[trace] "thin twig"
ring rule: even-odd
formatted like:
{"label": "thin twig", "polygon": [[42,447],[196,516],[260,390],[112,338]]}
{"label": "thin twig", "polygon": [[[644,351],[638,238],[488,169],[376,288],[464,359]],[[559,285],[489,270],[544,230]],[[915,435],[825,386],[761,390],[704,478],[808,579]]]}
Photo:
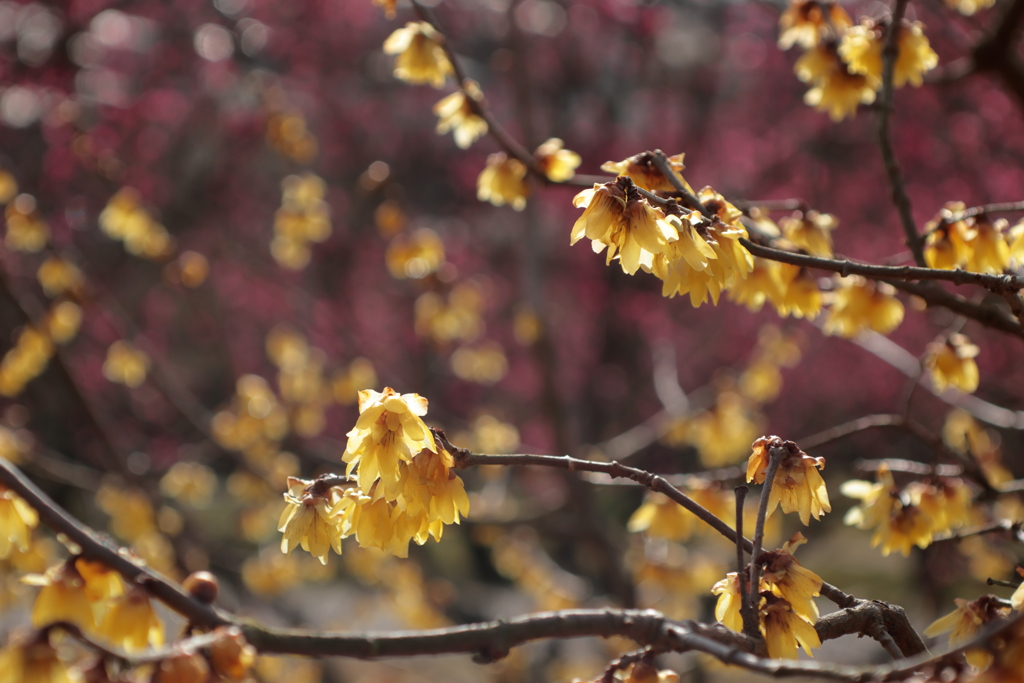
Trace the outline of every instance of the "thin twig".
{"label": "thin twig", "polygon": [[760,573],[758,563],[761,553],[770,495],[775,475],[786,452],[777,439],[778,446],[768,446],[769,460],[759,502],[758,511],[752,545],[748,592],[750,605],[757,607],[759,595]]}
{"label": "thin twig", "polygon": [[877,414],[866,416],[840,424],[797,441],[806,450],[817,448],[850,435],[869,429],[883,427],[897,427],[902,425],[903,416],[895,414]]}

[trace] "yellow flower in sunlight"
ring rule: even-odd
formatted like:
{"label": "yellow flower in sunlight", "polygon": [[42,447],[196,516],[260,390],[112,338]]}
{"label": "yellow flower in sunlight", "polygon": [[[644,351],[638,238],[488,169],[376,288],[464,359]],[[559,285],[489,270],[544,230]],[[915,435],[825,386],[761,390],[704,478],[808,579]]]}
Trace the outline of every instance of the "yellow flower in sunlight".
{"label": "yellow flower in sunlight", "polygon": [[844,30],[852,25],[852,20],[844,9],[836,1],[802,0],[791,0],[790,5],[781,16],[779,21],[780,35],[777,46],[784,51],[796,44],[805,49],[811,49],[819,43],[824,36],[834,37],[837,31],[841,34]]}
{"label": "yellow flower in sunlight", "polygon": [[823,214],[812,210],[807,212],[797,211],[790,216],[782,218],[779,222],[779,226],[786,238],[812,255],[832,258],[833,253],[831,232],[838,226],[838,220],[830,214]]}
{"label": "yellow flower in sunlight", "polygon": [[793,556],[794,550],[808,540],[798,531],[780,550],[766,552],[762,557],[764,569],[763,582],[775,596],[785,599],[790,605],[792,610],[812,623],[817,621],[819,612],[813,598],[819,595],[823,581],[817,574],[805,568],[797,562]]}
{"label": "yellow flower in sunlight", "polygon": [[445,251],[443,242],[436,232],[428,228],[420,228],[409,234],[402,233],[395,236],[388,245],[385,255],[385,261],[389,272],[395,279],[420,279],[436,271],[445,260]]}
{"label": "yellow flower in sunlight", "polygon": [[642,506],[635,511],[628,521],[627,526],[628,531],[635,533],[644,532],[647,536],[665,539],[671,541],[684,541],[690,536],[695,518],[693,514],[665,495],[658,493],[651,493],[646,498]]}
{"label": "yellow flower in sunlight", "polygon": [[[621,176],[627,176],[640,188],[653,192],[676,192],[675,188],[672,184],[653,163],[653,157],[645,152],[628,158],[620,162],[608,161],[602,164],[601,170]],[[686,187],[690,188],[689,184],[683,179],[680,173],[685,167],[683,163],[684,155],[679,154],[668,157],[669,165]]]}
{"label": "yellow flower in sunlight", "polygon": [[60,621],[64,621],[75,624],[85,632],[92,633],[95,624],[92,606],[88,598],[85,581],[72,562],[68,561],[50,568],[43,575],[31,574],[23,577],[22,581],[28,585],[41,587],[33,606],[32,615],[32,625],[38,628]]}
{"label": "yellow flower in sunlight", "polygon": [[836,122],[856,113],[857,105],[873,103],[875,99],[878,83],[873,77],[850,72],[836,51],[835,46],[820,44],[807,52],[796,61],[794,69],[800,80],[811,83],[812,87],[805,95],[804,100],[806,104],[816,107],[818,111],[828,111],[831,119]]}
{"label": "yellow flower in sunlight", "polygon": [[210,669],[206,659],[201,652],[197,652],[190,650],[180,650],[161,660],[153,675],[152,683],[205,683],[210,677]]}
{"label": "yellow flower in sunlight", "polygon": [[761,620],[761,632],[765,639],[769,657],[776,659],[796,659],[799,646],[803,648],[808,655],[813,657],[812,648],[821,648],[821,641],[813,625],[806,618],[794,611],[788,601],[771,594],[764,596],[766,604],[760,608]]}
{"label": "yellow flower in sunlight", "polygon": [[936,389],[940,392],[951,386],[967,393],[973,393],[979,385],[979,370],[974,359],[979,354],[979,348],[964,335],[956,334],[941,342],[935,342],[929,345],[925,359],[925,365],[929,370],[931,379]]}
{"label": "yellow flower in sunlight", "polygon": [[451,131],[458,148],[468,149],[472,143],[488,132],[488,123],[478,114],[477,107],[484,97],[478,83],[470,79],[465,79],[462,89],[445,97],[434,105],[433,112],[439,118],[436,128],[437,133],[442,135]]}
{"label": "yellow flower in sunlight", "polygon": [[861,500],[860,504],[850,509],[844,517],[844,524],[864,529],[871,529],[887,523],[894,507],[898,502],[898,490],[889,468],[883,464],[876,473],[879,482],[873,483],[861,480],[844,481],[839,490],[844,496]]}
{"label": "yellow flower in sunlight", "polygon": [[341,530],[339,526],[340,520],[330,514],[331,508],[336,501],[337,496],[332,488],[318,481],[310,481],[288,477],[288,490],[284,495],[287,505],[279,520],[278,530],[282,532],[281,551],[288,554],[297,546],[301,545],[303,549],[319,559],[322,564],[326,564],[329,551],[332,547],[337,554],[341,555]]}
{"label": "yellow flower in sunlight", "polygon": [[801,451],[795,443],[781,440],[777,437],[762,437],[752,443],[753,452],[749,459],[746,476],[748,482],[764,484],[772,450],[781,448],[783,452],[772,484],[768,505],[769,516],[779,505],[784,513],[797,512],[803,524],[808,525],[810,518],[820,519],[823,514],[831,511],[826,485],[818,471],[825,467],[825,458],[814,458]]}
{"label": "yellow flower in sunlight", "polygon": [[[955,599],[957,609],[933,622],[923,633],[928,637],[933,637],[950,631],[949,646],[954,648],[972,640],[985,624],[1004,619],[1010,610],[1003,606],[992,595],[985,595],[971,602],[961,599]],[[969,664],[980,669],[986,669],[992,661],[992,654],[985,650],[980,648],[967,651],[966,656]]]}
{"label": "yellow flower in sunlight", "polygon": [[738,394],[733,391],[722,391],[718,396],[714,408],[698,415],[692,420],[688,432],[688,441],[697,448],[701,463],[707,467],[720,467],[730,465],[740,461],[748,449],[751,441],[762,429],[764,418],[759,414]]}
{"label": "yellow flower in sunlight", "polygon": [[38,213],[36,200],[32,195],[20,194],[5,209],[6,227],[5,244],[9,249],[33,253],[43,250],[49,240],[50,235],[48,226]]}
{"label": "yellow flower in sunlight", "polygon": [[99,603],[122,595],[125,591],[124,583],[119,573],[100,562],[88,560],[80,556],[74,562],[75,568],[85,582],[85,592],[88,599],[91,603]]}
{"label": "yellow flower in sunlight", "polygon": [[678,234],[661,212],[652,207],[639,194],[629,179],[621,176],[615,181],[603,184],[595,184],[594,188],[583,190],[572,200],[575,207],[583,207],[584,211],[573,226],[570,244],[574,244],[585,236],[592,240],[592,248],[596,254],[607,248],[606,264],[610,264],[618,256],[623,272],[633,275],[643,265],[648,269],[652,266],[654,255],[663,252],[669,243],[678,240]]}
{"label": "yellow flower in sunlight", "polygon": [[[462,480],[454,473],[452,456],[442,448],[435,452],[425,449],[415,457],[403,471],[401,500],[404,504],[404,514],[411,520],[420,520],[416,540],[422,544],[430,534],[439,541],[444,524],[459,524],[461,517],[469,514],[469,500]],[[443,525],[435,525],[438,520]]]}
{"label": "yellow flower in sunlight", "polygon": [[103,368],[103,375],[111,382],[123,384],[132,388],[140,387],[145,380],[149,365],[149,358],[145,353],[137,349],[131,344],[122,339],[109,346]]}
{"label": "yellow flower in sunlight", "polygon": [[58,656],[56,649],[50,644],[49,637],[25,642],[14,640],[0,651],[0,683],[80,683],[84,678],[76,668],[69,669]]}
{"label": "yellow flower in sunlight", "polygon": [[239,627],[220,627],[214,632],[222,636],[210,646],[210,664],[215,672],[235,681],[245,680],[249,671],[255,662],[257,653],[254,647],[247,643]]}
{"label": "yellow flower in sunlight", "polygon": [[160,490],[163,495],[186,504],[192,507],[201,508],[209,504],[216,490],[218,481],[215,472],[209,467],[200,463],[182,461],[174,464],[162,477],[159,484]]}
{"label": "yellow flower in sunlight", "polygon": [[78,305],[70,301],[61,301],[52,307],[45,318],[43,324],[45,332],[55,344],[64,344],[72,340],[80,329],[82,318],[82,310]]}
{"label": "yellow flower in sunlight", "polygon": [[67,293],[76,294],[84,284],[84,278],[80,270],[72,263],[58,256],[50,256],[42,263],[37,272],[37,278],[47,296],[54,297]]}
{"label": "yellow flower in sunlight", "polygon": [[[880,82],[883,68],[883,52],[885,40],[885,27],[871,20],[866,20],[861,24],[846,30],[838,50],[843,59],[848,63],[850,73],[862,74]],[[902,87],[909,83],[917,88],[923,83],[923,73],[937,67],[938,57],[924,35],[920,22],[903,22],[898,39],[898,52],[894,68],[893,83],[896,88]]]}
{"label": "yellow flower in sunlight", "polygon": [[973,523],[976,516],[972,506],[973,496],[969,487],[964,484],[962,480],[954,478],[945,478],[934,483],[926,482],[911,482],[905,489],[911,503],[919,508],[930,523],[932,534],[948,533],[954,528],[959,528]]}
{"label": "yellow flower in sunlight", "polygon": [[946,7],[954,8],[962,14],[968,16],[975,14],[980,9],[985,9],[991,7],[995,4],[995,0],[945,0]]}
{"label": "yellow flower in sunlight", "polygon": [[98,628],[97,632],[116,646],[128,652],[161,646],[164,641],[164,629],[152,606],[148,593],[142,587],[136,586],[126,593],[114,599],[108,608]]}
{"label": "yellow flower in sunlight", "polygon": [[715,619],[734,632],[742,632],[742,618],[741,614],[742,598],[740,594],[740,582],[736,572],[731,572],[726,575],[726,578],[718,582],[712,587],[711,592],[719,596],[715,610]]}
{"label": "yellow flower in sunlight", "polygon": [[824,327],[824,332],[847,338],[855,337],[865,329],[870,329],[884,335],[889,334],[901,323],[904,315],[904,307],[894,296],[895,290],[886,283],[879,283],[857,276],[851,276],[846,278],[837,278],[838,288],[833,294],[832,303]]}
{"label": "yellow flower in sunlight", "polygon": [[894,550],[898,550],[905,556],[909,556],[911,548],[915,545],[923,549],[932,543],[933,534],[931,522],[919,507],[912,505],[907,505],[897,502],[888,519],[877,530],[872,540],[872,547],[880,545],[883,556],[887,556]]}
{"label": "yellow flower in sunlight", "polygon": [[752,269],[746,278],[740,279],[729,289],[729,298],[736,303],[746,306],[751,312],[760,311],[766,301],[777,308],[781,306],[783,300],[786,287],[782,280],[781,270],[778,262],[755,257]]}
{"label": "yellow flower in sunlight", "polygon": [[790,315],[799,318],[813,319],[820,313],[823,297],[815,279],[808,270],[799,266],[779,263],[779,278],[783,284],[783,295],[780,304],[777,308],[779,315],[785,317]]}
{"label": "yellow flower in sunlight", "polygon": [[570,180],[575,174],[576,168],[580,165],[582,160],[579,154],[564,148],[564,142],[558,138],[550,138],[535,149],[534,155],[542,171],[548,179],[554,182],[564,182]]}
{"label": "yellow flower in sunlight", "polygon": [[408,22],[405,27],[395,31],[386,39],[382,50],[387,54],[397,55],[394,70],[394,76],[411,84],[429,84],[436,88],[441,88],[449,74],[453,73],[452,66],[440,42],[444,38],[428,22]]}
{"label": "yellow flower in sunlight", "polygon": [[484,385],[492,385],[504,378],[508,371],[508,361],[503,348],[498,342],[490,341],[474,346],[462,346],[453,353],[450,359],[450,366],[455,376],[461,379]]}
{"label": "yellow flower in sunlight", "polygon": [[993,222],[982,214],[973,221],[973,239],[969,240],[967,244],[969,251],[967,269],[974,272],[989,273],[1002,273],[1010,266],[1010,248],[1003,234],[1009,223],[1004,219],[999,219]]}
{"label": "yellow flower in sunlight", "polygon": [[479,201],[488,201],[496,206],[503,206],[508,203],[513,209],[520,211],[525,208],[530,189],[526,179],[528,171],[527,167],[517,159],[509,158],[503,151],[488,156],[487,164],[484,170],[479,175],[477,183],[477,196]]}
{"label": "yellow flower in sunlight", "polygon": [[971,257],[972,249],[968,244],[976,238],[974,227],[964,220],[948,223],[948,219],[966,208],[964,202],[948,202],[935,218],[925,224],[926,236],[924,254],[926,263],[930,268],[943,269],[952,269],[965,266]]}
{"label": "yellow flower in sunlight", "polygon": [[359,392],[359,417],[354,427],[348,434],[347,448],[342,457],[350,474],[358,465],[358,479],[360,488],[367,493],[379,476],[385,489],[385,495],[392,500],[395,496],[400,477],[399,462],[410,462],[414,456],[424,449],[436,451],[434,440],[422,419],[428,408],[428,401],[417,394],[399,394],[387,386],[381,393],[369,389]]}
{"label": "yellow flower in sunlight", "polygon": [[38,524],[38,513],[25,501],[15,493],[0,486],[0,559],[7,558],[14,548],[23,553],[28,551],[30,546],[31,532]]}

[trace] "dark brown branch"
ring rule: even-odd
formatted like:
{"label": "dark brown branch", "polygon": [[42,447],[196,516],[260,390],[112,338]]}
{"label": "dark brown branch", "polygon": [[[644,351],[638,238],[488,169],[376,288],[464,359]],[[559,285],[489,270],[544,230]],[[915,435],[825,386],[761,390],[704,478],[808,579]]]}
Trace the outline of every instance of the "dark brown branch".
{"label": "dark brown branch", "polygon": [[938,537],[933,540],[933,543],[955,540],[976,536],[985,535],[992,533],[1008,532],[1013,533],[1018,540],[1024,541],[1022,537],[1022,527],[1024,523],[1020,522],[1015,522],[1008,519],[1004,519],[996,523],[983,527],[964,530],[942,537]]}
{"label": "dark brown branch", "polygon": [[985,326],[1017,336],[1024,336],[1024,329],[1018,321],[1004,310],[985,304],[977,304],[964,298],[937,287],[928,287],[923,284],[892,279],[882,279],[900,291],[920,297],[930,306],[937,306],[945,308],[952,312],[973,320]]}
{"label": "dark brown branch", "polygon": [[760,496],[751,553],[748,594],[749,603],[755,610],[759,603],[760,575],[760,567],[758,563],[761,552],[771,490],[781,461],[787,453],[780,439],[773,437],[774,445],[768,445],[769,460]]}
{"label": "dark brown branch", "polygon": [[918,232],[913,217],[911,203],[905,187],[905,180],[892,143],[890,131],[890,119],[893,108],[894,90],[893,79],[899,47],[899,35],[902,28],[903,19],[909,0],[896,0],[888,25],[883,54],[882,88],[879,102],[878,135],[881,152],[891,188],[892,198],[898,212],[908,247],[912,253],[916,264],[923,267],[927,264],[924,258],[923,240]]}
{"label": "dark brown branch", "polygon": [[[992,213],[1002,213],[1024,211],[1024,201],[1018,202],[1010,202],[996,203],[971,207],[959,212],[953,213],[941,219],[938,225],[948,225],[969,218]],[[938,229],[938,226],[932,230]]]}
{"label": "dark brown branch", "polygon": [[662,174],[672,185],[690,204],[698,209],[705,218],[711,219],[712,215],[704,205],[680,179],[678,175],[672,170],[668,159],[662,150],[657,149],[649,153],[654,164]]}

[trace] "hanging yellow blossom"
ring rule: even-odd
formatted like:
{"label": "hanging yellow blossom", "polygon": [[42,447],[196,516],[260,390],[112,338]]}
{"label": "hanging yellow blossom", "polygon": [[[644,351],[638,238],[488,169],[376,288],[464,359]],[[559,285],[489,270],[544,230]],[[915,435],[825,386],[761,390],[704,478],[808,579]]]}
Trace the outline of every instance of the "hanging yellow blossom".
{"label": "hanging yellow blossom", "polygon": [[445,257],[444,243],[435,231],[428,228],[420,228],[409,234],[397,234],[388,245],[385,255],[385,261],[389,272],[397,279],[420,279],[436,271],[444,263]]}
{"label": "hanging yellow blossom", "polygon": [[711,592],[719,596],[715,610],[716,620],[734,632],[742,632],[742,618],[741,614],[742,598],[740,594],[740,582],[737,572],[729,572],[725,578],[714,585]]}
{"label": "hanging yellow blossom", "polygon": [[[609,161],[602,164],[601,170],[621,176],[627,176],[640,188],[653,192],[676,192],[675,187],[654,164],[652,155],[645,152],[628,158],[620,162]],[[685,167],[683,163],[684,155],[679,154],[668,157],[669,165],[686,187],[690,188],[680,173]]]}
{"label": "hanging yellow blossom", "polygon": [[782,218],[779,222],[779,226],[786,238],[812,255],[832,258],[833,253],[831,232],[835,230],[838,225],[838,221],[832,214],[823,214],[813,210],[807,212],[797,211],[790,216]]}
{"label": "hanging yellow blossom", "polygon": [[427,411],[427,400],[417,394],[399,394],[387,386],[382,393],[367,389],[359,392],[359,417],[354,428],[348,434],[348,444],[342,459],[346,462],[350,473],[358,466],[358,479],[361,490],[368,492],[378,476],[388,493],[397,488],[400,476],[399,462],[408,462],[423,449],[436,451],[434,440],[422,419]]}
{"label": "hanging yellow blossom", "polygon": [[811,49],[822,41],[823,37],[835,38],[837,30],[840,34],[853,24],[851,18],[838,2],[827,0],[791,0],[790,5],[781,16],[779,22],[780,34],[777,46],[784,51],[796,44],[805,49]]}
{"label": "hanging yellow blossom", "polygon": [[989,220],[987,216],[982,215],[975,218],[973,224],[973,239],[968,241],[969,256],[967,262],[967,269],[974,272],[1002,274],[1010,265],[1010,248],[1004,236],[1008,223],[1005,219]]}
{"label": "hanging yellow blossom", "polygon": [[871,542],[872,547],[881,546],[882,556],[887,556],[894,550],[898,550],[906,557],[914,545],[924,548],[931,544],[933,536],[932,524],[927,515],[918,507],[902,497],[894,482],[891,472],[884,466],[877,471],[879,482],[875,484],[858,480],[846,481],[840,489],[845,496],[862,499],[862,504],[848,510],[843,523],[863,529],[876,529]]}
{"label": "hanging yellow blossom", "polygon": [[135,586],[128,592],[114,599],[107,610],[97,632],[118,647],[128,652],[142,650],[148,647],[160,647],[164,641],[164,629],[152,606],[148,593],[141,587]]}
{"label": "hanging yellow blossom", "polygon": [[[994,621],[1004,620],[1009,611],[993,595],[985,595],[971,602],[959,598],[955,600],[957,609],[932,623],[924,632],[925,636],[932,637],[950,631],[949,646],[954,648],[972,640],[980,631],[983,626]],[[980,669],[986,669],[992,661],[992,654],[983,648],[967,650],[966,656],[968,663]]]}
{"label": "hanging yellow blossom", "polygon": [[109,347],[103,367],[103,374],[109,381],[122,384],[132,388],[140,387],[145,380],[149,365],[149,358],[145,353],[137,349],[130,343],[120,339]]}
{"label": "hanging yellow blossom", "polygon": [[764,417],[756,412],[755,407],[734,391],[727,391],[720,392],[713,408],[694,417],[689,426],[687,441],[697,448],[701,463],[706,467],[721,467],[731,465],[741,461],[748,449],[752,438],[756,438],[763,428]]}
{"label": "hanging yellow blossom", "polygon": [[7,558],[11,553],[15,549],[23,553],[29,551],[31,532],[38,524],[38,513],[25,501],[15,493],[0,486],[0,559]]}
{"label": "hanging yellow blossom", "polygon": [[449,74],[454,72],[444,49],[440,43],[445,38],[426,22],[408,22],[404,28],[398,29],[391,34],[384,43],[383,50],[386,54],[397,55],[394,71],[394,76],[411,84],[429,84],[436,88],[441,88]]}
{"label": "hanging yellow blossom", "polygon": [[952,217],[966,208],[964,202],[948,202],[935,218],[925,224],[926,235],[924,254],[926,263],[930,268],[943,269],[952,269],[965,266],[972,255],[972,249],[968,244],[976,238],[975,228],[965,220],[949,221]]}
{"label": "hanging yellow blossom", "polygon": [[951,386],[971,394],[977,389],[980,377],[978,368],[974,358],[979,354],[979,348],[971,342],[964,334],[954,334],[944,341],[930,344],[925,357],[925,365],[929,370],[933,385],[940,392]]}
{"label": "hanging yellow blossom", "polygon": [[58,655],[57,651],[51,644],[49,636],[44,638],[34,638],[26,642],[14,640],[0,650],[0,682],[5,683],[80,683],[84,678],[76,668],[68,668]]}
{"label": "hanging yellow blossom", "polygon": [[215,633],[221,636],[210,646],[209,653],[210,664],[215,672],[234,681],[246,680],[248,672],[255,662],[257,653],[254,647],[247,642],[238,627],[219,627]]}
{"label": "hanging yellow blossom", "polygon": [[662,295],[671,297],[688,292],[692,306],[697,307],[709,299],[717,306],[721,293],[746,278],[753,266],[753,258],[740,243],[738,239],[747,237],[746,230],[740,226],[723,222],[716,216],[711,226],[695,229],[693,224],[704,221],[697,212],[692,212],[685,218],[670,216],[666,222],[684,237],[669,244],[667,249],[655,257],[652,272],[663,281]]}
{"label": "hanging yellow blossom", "polygon": [[124,583],[119,573],[100,562],[89,560],[83,557],[77,557],[74,562],[75,568],[85,582],[85,591],[87,599],[94,604],[118,597],[125,593]]}
{"label": "hanging yellow blossom", "polygon": [[565,148],[562,140],[558,138],[550,138],[539,146],[533,153],[541,170],[550,181],[557,182],[564,182],[570,180],[575,174],[575,170],[580,164],[582,160],[579,154]]}
{"label": "hanging yellow blossom", "polygon": [[288,491],[284,495],[287,505],[279,521],[278,530],[283,532],[281,551],[287,554],[297,546],[301,545],[303,549],[318,558],[322,564],[326,564],[329,551],[332,547],[336,553],[341,554],[341,541],[342,535],[338,520],[330,514],[330,509],[337,501],[339,492],[321,481],[308,481],[289,476],[288,481]]}
{"label": "hanging yellow blossom", "polygon": [[462,89],[445,97],[434,105],[433,112],[439,119],[436,128],[437,133],[442,135],[452,131],[457,147],[468,149],[472,143],[488,132],[488,123],[478,114],[478,108],[483,99],[483,95],[478,83],[467,78],[463,83]]}
{"label": "hanging yellow blossom", "polygon": [[95,625],[93,610],[86,591],[86,583],[72,561],[67,561],[50,568],[43,575],[31,574],[23,577],[22,581],[29,585],[42,587],[33,605],[32,616],[32,623],[36,628],[60,621],[72,623],[88,633],[92,633]]}
{"label": "hanging yellow blossom", "polygon": [[944,478],[935,482],[925,481],[918,481],[908,484],[905,491],[912,505],[917,506],[928,520],[933,534],[949,533],[953,529],[972,524],[977,516],[972,507],[973,496],[969,488],[958,478]]}
{"label": "hanging yellow blossom", "polygon": [[652,266],[654,255],[663,252],[669,243],[677,240],[679,236],[674,227],[666,221],[663,214],[649,205],[639,194],[630,180],[621,175],[616,181],[595,185],[593,189],[582,190],[573,200],[574,206],[585,208],[584,212],[577,220],[572,229],[570,244],[574,244],[585,236],[591,240],[595,253],[599,253],[608,247],[606,263],[610,264],[618,255],[623,272],[634,275],[643,263],[648,269]]}
{"label": "hanging yellow blossom", "polygon": [[833,294],[832,303],[824,327],[824,332],[847,338],[855,337],[865,329],[870,329],[884,335],[890,334],[902,321],[904,314],[904,307],[894,296],[895,291],[890,285],[869,280],[859,276],[850,276],[845,278],[837,278],[838,288]]}
{"label": "hanging yellow blossom", "polygon": [[[848,64],[850,73],[865,75],[881,84],[883,64],[883,51],[886,38],[884,25],[869,19],[847,30],[838,49],[840,55]],[[924,73],[936,67],[938,63],[938,56],[931,48],[920,23],[904,21],[898,37],[898,52],[894,68],[893,85],[898,88],[909,83],[916,87],[922,86]]]}
{"label": "hanging yellow blossom", "polygon": [[477,196],[480,201],[488,201],[496,206],[503,206],[508,203],[513,209],[520,211],[525,208],[530,189],[526,179],[528,171],[527,167],[519,160],[507,157],[506,153],[501,152],[489,155],[485,169],[480,173],[477,183]]}
{"label": "hanging yellow blossom", "polygon": [[627,523],[627,529],[632,533],[643,532],[648,536],[672,541],[684,541],[690,536],[695,518],[693,514],[671,499],[661,493],[651,493],[646,498],[642,506],[635,511]]}
{"label": "hanging yellow blossom", "polygon": [[819,595],[823,581],[818,575],[802,566],[793,556],[793,552],[801,545],[808,541],[801,532],[797,532],[784,545],[782,549],[764,553],[760,559],[764,566],[763,582],[775,596],[785,599],[790,605],[792,610],[813,624],[818,620],[819,612],[813,598]]}
{"label": "hanging yellow blossom", "polygon": [[804,100],[806,104],[816,107],[818,111],[827,111],[834,122],[842,121],[846,116],[855,114],[858,105],[874,103],[879,82],[872,76],[856,73],[852,73],[837,52],[833,44],[822,43],[811,49],[798,59],[794,67],[796,74],[801,81],[809,83],[813,86],[805,95]]}
{"label": "hanging yellow blossom", "polygon": [[791,315],[798,318],[814,319],[821,311],[823,297],[816,280],[808,269],[793,265],[780,263],[778,266],[780,279],[783,285],[784,292],[778,310],[779,315],[785,317]]}
{"label": "hanging yellow blossom", "polygon": [[738,279],[729,290],[729,298],[736,303],[746,306],[751,312],[760,311],[766,301],[777,308],[781,306],[784,298],[786,286],[782,279],[780,263],[771,260],[754,257],[752,269],[745,278]]}
{"label": "hanging yellow blossom", "polygon": [[765,639],[769,657],[774,658],[796,659],[799,647],[803,647],[808,656],[813,656],[812,649],[821,647],[821,642],[813,624],[804,617],[793,610],[789,602],[772,594],[764,594],[765,605],[761,607],[761,632]]}
{"label": "hanging yellow blossom", "polygon": [[780,505],[784,513],[797,512],[803,524],[808,525],[811,517],[817,520],[825,513],[831,511],[826,486],[818,471],[825,466],[824,458],[814,458],[801,451],[795,443],[774,436],[758,438],[752,445],[753,452],[748,461],[747,482],[764,484],[772,450],[779,449],[783,451],[772,485],[768,505],[769,516]]}

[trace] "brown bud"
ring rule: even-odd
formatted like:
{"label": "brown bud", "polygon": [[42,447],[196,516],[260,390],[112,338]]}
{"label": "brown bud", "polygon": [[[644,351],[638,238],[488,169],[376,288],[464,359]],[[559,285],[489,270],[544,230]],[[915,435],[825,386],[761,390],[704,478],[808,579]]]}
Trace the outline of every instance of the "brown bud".
{"label": "brown bud", "polygon": [[201,654],[190,652],[179,652],[161,661],[153,679],[153,683],[205,683],[210,673],[209,667],[205,659]]}
{"label": "brown bud", "polygon": [[255,648],[248,644],[237,627],[221,627],[215,632],[224,635],[209,648],[210,661],[215,672],[236,681],[240,681],[244,679],[255,660],[256,654]]}
{"label": "brown bud", "polygon": [[216,600],[219,590],[219,584],[215,576],[211,573],[207,571],[197,571],[189,575],[184,581],[182,585],[186,592],[199,601],[207,604],[211,604]]}

